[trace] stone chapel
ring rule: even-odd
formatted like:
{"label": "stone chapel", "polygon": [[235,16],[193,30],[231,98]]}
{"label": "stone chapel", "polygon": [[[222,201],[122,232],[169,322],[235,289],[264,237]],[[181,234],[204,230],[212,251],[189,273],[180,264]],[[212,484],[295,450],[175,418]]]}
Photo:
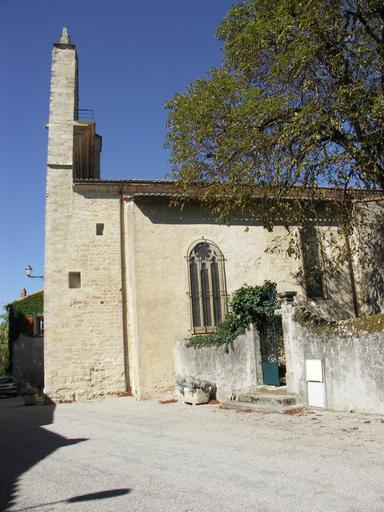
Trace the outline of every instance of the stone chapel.
{"label": "stone chapel", "polygon": [[[288,257],[284,226],[277,226],[269,233],[258,223],[239,218],[232,226],[219,225],[198,203],[190,203],[181,210],[170,206],[170,200],[177,192],[176,183],[163,180],[103,180],[100,176],[101,137],[97,134],[95,122],[79,120],[78,60],[76,48],[64,28],[60,40],[53,44],[49,111],[46,198],[44,312],[45,328],[44,343],[45,393],[54,400],[69,400],[95,397],[100,395],[132,393],[137,398],[157,397],[172,392],[175,386],[174,350],[177,342],[193,334],[211,332],[225,316],[227,296],[244,284],[254,285],[269,280],[276,282],[279,292],[296,291],[299,298],[329,317],[347,318],[354,315],[360,300],[358,269],[346,264],[336,275],[327,275],[325,269],[315,282],[306,280],[305,250],[300,258]],[[339,236],[336,221],[318,223],[300,236],[304,236],[320,266],[329,248],[321,247],[319,233],[328,236]],[[268,252],[281,236],[280,250]],[[325,200],[332,199],[332,190],[324,190]]]}

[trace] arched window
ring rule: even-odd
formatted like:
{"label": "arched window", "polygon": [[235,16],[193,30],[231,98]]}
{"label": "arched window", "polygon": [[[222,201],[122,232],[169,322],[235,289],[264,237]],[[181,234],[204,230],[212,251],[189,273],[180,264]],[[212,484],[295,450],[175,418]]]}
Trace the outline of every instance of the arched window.
{"label": "arched window", "polygon": [[226,311],[226,292],[225,279],[224,258],[220,250],[212,243],[204,240],[194,244],[190,250],[188,256],[188,264],[191,306],[192,327],[194,333],[202,333],[214,331],[216,326],[223,321]]}

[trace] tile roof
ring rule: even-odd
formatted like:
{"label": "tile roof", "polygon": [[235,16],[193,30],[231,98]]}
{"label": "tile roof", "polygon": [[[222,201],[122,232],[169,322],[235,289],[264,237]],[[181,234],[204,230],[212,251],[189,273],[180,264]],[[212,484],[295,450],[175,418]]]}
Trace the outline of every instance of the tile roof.
{"label": "tile roof", "polygon": [[[179,189],[176,181],[152,179],[151,180],[133,179],[105,180],[91,179],[78,179],[74,181],[74,187],[113,186],[119,186],[123,193],[132,196],[142,197],[146,196],[159,197],[170,197],[179,195]],[[316,189],[308,189],[299,186],[288,189],[286,199],[308,198],[320,200],[335,200],[340,198],[344,195],[344,190],[327,187],[319,187]],[[361,201],[384,200],[384,192],[378,190],[356,189],[349,189],[355,200]],[[255,187],[255,197],[261,197],[265,195],[264,189],[261,190]]]}

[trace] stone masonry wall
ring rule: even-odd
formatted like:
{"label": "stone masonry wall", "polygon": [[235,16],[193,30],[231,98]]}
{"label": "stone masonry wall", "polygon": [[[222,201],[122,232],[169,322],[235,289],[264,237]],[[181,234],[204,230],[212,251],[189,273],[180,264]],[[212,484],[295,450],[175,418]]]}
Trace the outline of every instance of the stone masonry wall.
{"label": "stone masonry wall", "polygon": [[[68,204],[63,204],[63,194],[56,192],[56,203],[51,199],[51,207],[56,208],[49,221],[53,231],[47,233],[48,242],[56,249],[46,263],[45,321],[46,329],[45,355],[46,365],[45,390],[52,398],[64,399],[90,398],[101,394],[116,393],[125,391],[124,355],[122,321],[121,270],[120,249],[119,198],[99,193],[97,198],[86,198],[77,194],[67,194]],[[81,288],[68,288],[68,272],[81,272]],[[96,223],[104,223],[103,236],[96,235]],[[53,184],[58,184],[60,177],[56,174]]]}

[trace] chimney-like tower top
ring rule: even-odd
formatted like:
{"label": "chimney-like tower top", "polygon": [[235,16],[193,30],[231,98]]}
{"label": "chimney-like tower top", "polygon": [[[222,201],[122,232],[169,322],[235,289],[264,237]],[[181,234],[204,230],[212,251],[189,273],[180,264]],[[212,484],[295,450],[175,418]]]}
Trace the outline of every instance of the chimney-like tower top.
{"label": "chimney-like tower top", "polygon": [[63,27],[62,30],[60,38],[60,44],[71,44],[71,40],[67,27]]}

